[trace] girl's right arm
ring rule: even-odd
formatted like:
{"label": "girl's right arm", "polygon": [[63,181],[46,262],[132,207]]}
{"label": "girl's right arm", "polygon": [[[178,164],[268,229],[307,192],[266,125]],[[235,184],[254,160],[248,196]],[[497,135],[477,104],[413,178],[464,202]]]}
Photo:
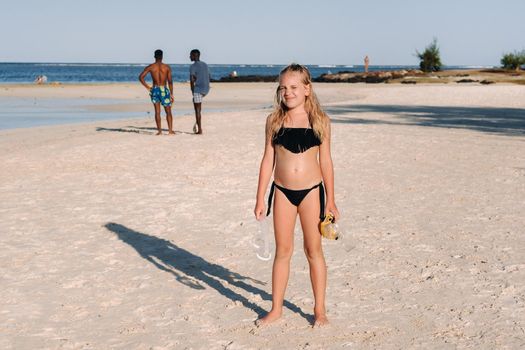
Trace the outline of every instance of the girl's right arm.
{"label": "girl's right arm", "polygon": [[271,141],[271,136],[268,136],[270,117],[268,117],[266,122],[265,137],[265,145],[264,154],[260,166],[258,185],[257,191],[256,202],[254,213],[257,220],[264,218],[266,209],[264,197],[271,177],[273,172],[274,164],[274,148]]}

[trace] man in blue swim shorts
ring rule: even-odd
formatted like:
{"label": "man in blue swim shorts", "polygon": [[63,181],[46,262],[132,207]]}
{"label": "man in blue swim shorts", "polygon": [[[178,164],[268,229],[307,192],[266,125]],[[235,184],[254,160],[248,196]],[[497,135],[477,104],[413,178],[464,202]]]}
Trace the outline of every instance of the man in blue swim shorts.
{"label": "man in blue swim shorts", "polygon": [[[144,87],[149,91],[151,100],[154,106],[155,112],[155,119],[158,131],[157,135],[162,135],[160,106],[162,105],[165,109],[168,126],[168,132],[170,135],[174,135],[173,126],[173,120],[171,108],[173,101],[173,97],[172,93],[173,89],[173,84],[171,70],[169,65],[162,63],[163,55],[162,50],[156,50],[154,54],[155,60],[156,62],[146,67],[140,75],[139,80]],[[150,74],[153,82],[153,86],[149,86],[146,82],[145,79],[148,74]]]}
{"label": "man in blue swim shorts", "polygon": [[171,95],[170,91],[168,87],[160,86],[153,86],[150,91],[150,95],[151,101],[154,104],[160,103],[162,106],[167,107],[171,106],[172,103],[171,99]]}

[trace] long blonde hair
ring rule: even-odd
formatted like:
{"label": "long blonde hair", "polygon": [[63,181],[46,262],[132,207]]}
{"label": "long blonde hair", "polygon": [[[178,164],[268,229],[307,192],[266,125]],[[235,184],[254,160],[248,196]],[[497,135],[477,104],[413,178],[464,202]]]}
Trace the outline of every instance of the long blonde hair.
{"label": "long blonde hair", "polygon": [[[310,92],[308,96],[306,96],[305,109],[308,115],[309,122],[316,136],[322,141],[324,136],[325,136],[329,121],[329,117],[322,109],[316,95],[313,90],[311,75],[306,66],[293,63],[282,69],[279,75],[279,82],[284,74],[290,72],[298,72],[302,77],[302,83],[305,85],[310,87]],[[282,99],[279,85],[276,90],[274,102],[274,109],[269,118],[269,126],[267,132],[267,139],[273,140],[273,139],[283,125],[288,108]]]}

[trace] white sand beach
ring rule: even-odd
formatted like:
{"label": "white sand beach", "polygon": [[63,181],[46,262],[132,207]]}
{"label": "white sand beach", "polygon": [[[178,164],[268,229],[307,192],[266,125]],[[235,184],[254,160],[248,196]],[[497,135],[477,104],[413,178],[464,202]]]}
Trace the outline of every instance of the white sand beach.
{"label": "white sand beach", "polygon": [[[258,226],[253,216],[259,162],[263,151],[264,121],[271,105],[275,83],[215,84],[203,105],[204,136],[192,135],[192,114],[174,118],[175,136],[154,136],[155,125],[145,90],[137,84],[37,86],[1,86],[0,96],[12,98],[120,98],[122,103],[95,107],[99,110],[143,111],[145,118],[0,131],[0,349],[517,349],[525,347],[525,86],[516,85],[411,85],[315,84],[315,88],[332,121],[332,150],[335,172],[336,201],[343,217],[340,224],[356,248],[347,253],[334,241],[325,245],[328,273],[327,305],[331,326],[312,330],[313,300],[300,229],[296,229],[296,242],[283,320],[259,329],[253,322],[271,306],[271,262],[259,261],[249,243]],[[175,108],[192,110],[187,84],[175,84]]]}

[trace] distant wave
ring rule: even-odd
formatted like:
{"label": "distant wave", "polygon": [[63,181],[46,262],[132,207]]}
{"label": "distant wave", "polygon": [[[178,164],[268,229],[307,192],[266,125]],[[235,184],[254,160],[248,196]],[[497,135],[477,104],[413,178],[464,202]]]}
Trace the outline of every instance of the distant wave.
{"label": "distant wave", "polygon": [[479,65],[474,65],[472,66],[459,66],[461,67],[471,69],[479,69],[494,68],[494,66],[489,66],[491,65],[487,66]]}
{"label": "distant wave", "polygon": [[322,68],[335,68],[338,66],[334,65],[317,65],[317,67]]}
{"label": "distant wave", "polygon": [[61,67],[144,67],[148,65],[146,64],[131,64],[109,63],[57,63],[36,63],[35,66]]}

